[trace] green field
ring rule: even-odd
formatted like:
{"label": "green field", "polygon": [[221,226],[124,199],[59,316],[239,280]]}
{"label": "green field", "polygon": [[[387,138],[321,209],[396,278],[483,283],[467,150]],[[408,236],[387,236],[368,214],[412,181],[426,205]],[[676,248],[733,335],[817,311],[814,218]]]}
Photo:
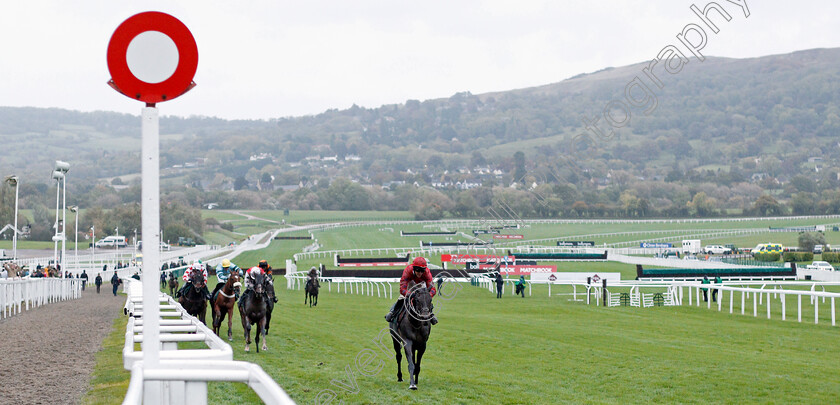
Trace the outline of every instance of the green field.
{"label": "green field", "polygon": [[[789,310],[788,321],[762,319],[763,307],[759,306],[759,318],[718,312],[704,307],[603,308],[570,301],[568,296],[547,297],[547,290],[536,288],[532,297],[495,299],[493,292],[466,284],[448,301],[437,299],[435,305],[441,323],[434,327],[423,362],[418,392],[409,391],[406,383],[396,383],[392,345],[386,340],[386,350],[380,351],[373,341],[385,326],[382,317],[392,301],[386,299],[327,292],[323,287],[318,307],[303,306],[303,292],[278,288],[280,301],[273,317],[267,352],[244,354],[240,324],[234,322],[234,359],[259,363],[298,403],[312,403],[320,391],[333,390],[344,403],[558,403],[668,403],[721,402],[831,403],[840,392],[840,385],[834,377],[840,370],[833,351],[838,330],[828,324],[796,323]],[[96,376],[85,403],[119,403],[129,373],[116,370],[121,346],[117,337],[98,357]],[[212,403],[258,403],[254,393],[242,384],[210,383],[209,394]],[[378,356],[365,377],[355,367],[355,357],[370,350]],[[332,381],[348,382],[348,366],[359,389],[351,393]],[[117,322],[114,337],[125,323]],[[820,381],[819,389],[813,389],[813,381]]]}
{"label": "green field", "polygon": [[[688,305],[687,295],[682,307],[600,307],[571,300],[572,287],[552,287],[550,298],[546,286],[533,286],[533,295],[523,299],[506,294],[500,301],[487,289],[464,283],[445,300],[437,297],[434,304],[441,323],[433,328],[417,392],[407,390],[407,382],[397,383],[393,348],[387,339],[382,350],[374,341],[386,325],[382,317],[392,303],[391,299],[339,293],[324,282],[317,308],[304,307],[302,290],[286,290],[283,277],[276,280],[279,301],[272,320],[267,353],[245,353],[238,313],[234,323],[234,359],[259,363],[298,403],[311,403],[332,390],[343,403],[524,403],[743,403],[832,403],[840,393],[840,383],[834,377],[840,370],[835,351],[838,329],[830,324],[830,302],[820,303],[820,323],[813,324],[814,305],[803,299],[803,323],[796,322],[796,298],[787,298],[786,321],[782,321],[779,300],[773,301],[770,320],[766,319],[766,303],[757,306],[758,317],[752,317],[753,301],[748,299],[742,316],[739,292],[734,297],[734,315],[728,313],[729,293],[722,293],[723,311]],[[598,224],[537,225],[506,231],[534,239],[568,236],[570,240],[594,240],[599,244],[667,237],[652,230],[675,230],[673,242],[680,242],[680,236],[705,230],[823,224],[825,220],[794,221],[786,220],[712,223]],[[399,231],[435,230],[416,225],[373,225],[315,231],[321,251],[385,247],[419,247],[419,240],[446,241],[446,237],[401,237]],[[121,368],[121,351],[125,322],[117,321],[97,360],[97,367],[85,403],[120,403],[130,374]],[[276,268],[285,267],[285,262],[312,240],[274,240],[267,249],[242,254],[232,261],[244,269],[265,258]],[[210,403],[259,403],[257,396],[244,384],[210,383]],[[769,233],[702,240],[703,245],[730,243],[747,247],[770,241],[795,246],[798,233]],[[635,266],[616,262],[554,262],[560,271],[619,272],[625,280],[635,278]],[[279,225],[235,216],[226,219],[242,225],[239,229],[271,229]],[[333,269],[332,256],[298,261],[299,271],[323,262]],[[376,355],[364,376],[355,363],[360,353]],[[333,213],[300,212],[299,223],[322,218],[331,222]],[[247,213],[273,222],[283,218],[281,211]],[[840,245],[840,232],[826,232],[827,243]],[[618,232],[640,232],[635,234],[590,236]],[[661,292],[665,289],[649,287],[642,292]],[[402,371],[407,375],[407,364],[403,360]],[[627,292],[614,287],[611,292]],[[460,230],[471,234],[471,227]]]}

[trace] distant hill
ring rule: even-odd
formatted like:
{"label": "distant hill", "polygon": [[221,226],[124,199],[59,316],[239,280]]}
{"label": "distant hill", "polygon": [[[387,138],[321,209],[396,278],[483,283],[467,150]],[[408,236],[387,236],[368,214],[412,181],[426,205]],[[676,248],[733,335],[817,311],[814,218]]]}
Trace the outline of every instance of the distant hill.
{"label": "distant hill", "polygon": [[[572,187],[574,200],[620,203],[618,195],[630,188],[654,206],[684,205],[700,188],[724,207],[747,209],[762,191],[786,200],[785,186],[798,183],[786,191],[817,193],[836,185],[840,164],[840,49],[831,48],[746,59],[708,57],[704,62],[691,58],[678,74],[665,73],[662,62],[653,70],[662,88],[642,72],[650,62],[600,70],[543,86],[475,95],[461,92],[448,98],[421,101],[417,100],[370,109],[355,106],[345,110],[330,110],[317,115],[260,121],[229,121],[207,117],[162,118],[162,167],[185,166],[171,173],[179,186],[189,181],[206,188],[230,186],[233,179],[244,178],[254,188],[255,179],[280,185],[305,183],[316,178],[342,176],[368,185],[400,180],[428,184],[446,179],[485,182],[487,177],[465,175],[464,170],[484,166],[504,172],[490,183],[506,184],[529,172],[528,182],[545,182]],[[0,108],[0,139],[6,148],[0,171],[29,174],[47,180],[53,159],[63,159],[75,164],[70,174],[84,183],[139,172],[139,117],[107,112],[83,113],[56,109]],[[627,98],[624,89],[636,78],[655,94],[656,105],[633,106]],[[600,131],[614,130],[614,136],[599,136],[585,128],[581,118],[598,119]],[[618,128],[606,124],[603,112],[609,103],[627,108],[610,110],[615,121],[629,120]],[[638,100],[643,99],[645,87],[635,85],[630,94]],[[735,184],[750,184],[752,188],[736,202],[734,197],[745,188]],[[514,153],[523,151],[525,166],[518,168]],[[675,184],[690,190],[676,198]],[[195,170],[184,165],[198,161],[203,167]],[[266,158],[251,160],[262,152]]]}

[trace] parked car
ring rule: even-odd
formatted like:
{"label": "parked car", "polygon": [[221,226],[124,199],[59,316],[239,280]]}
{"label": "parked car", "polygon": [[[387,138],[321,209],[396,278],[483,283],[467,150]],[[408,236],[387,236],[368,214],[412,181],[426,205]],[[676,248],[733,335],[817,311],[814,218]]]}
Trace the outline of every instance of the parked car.
{"label": "parked car", "polygon": [[824,261],[815,261],[805,267],[807,268],[805,269],[812,270],[816,270],[835,271],[835,267],[834,269],[828,262]]}
{"label": "parked car", "polygon": [[124,248],[128,246],[127,241],[125,236],[108,236],[96,242],[94,245],[97,248]]}
{"label": "parked car", "polygon": [[721,245],[709,245],[705,246],[704,251],[707,254],[729,254],[731,253],[730,249],[728,249],[725,247]]}
{"label": "parked car", "polygon": [[196,245],[195,241],[191,238],[179,237],[178,240],[178,245],[181,246],[186,246],[191,247]]}
{"label": "parked car", "polygon": [[823,251],[823,245],[815,245],[813,249],[813,253],[816,254],[821,254]]}
{"label": "parked car", "polygon": [[[171,247],[168,243],[161,241],[159,243],[159,250],[163,251],[164,250],[168,251],[169,249],[170,251]],[[137,249],[142,249],[142,246],[143,240],[139,241],[137,245]]]}

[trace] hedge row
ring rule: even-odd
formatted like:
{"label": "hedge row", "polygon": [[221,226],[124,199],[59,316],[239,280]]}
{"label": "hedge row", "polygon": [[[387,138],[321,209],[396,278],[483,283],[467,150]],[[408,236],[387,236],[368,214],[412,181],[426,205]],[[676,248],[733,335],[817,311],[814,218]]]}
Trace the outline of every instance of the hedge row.
{"label": "hedge row", "polygon": [[783,257],[785,262],[796,262],[813,261],[814,256],[812,252],[785,252]]}
{"label": "hedge row", "polygon": [[840,263],[840,252],[825,252],[821,254],[822,260],[831,263]]}
{"label": "hedge row", "polygon": [[779,261],[780,257],[781,257],[779,253],[757,253],[754,257],[755,260],[765,262],[774,262]]}

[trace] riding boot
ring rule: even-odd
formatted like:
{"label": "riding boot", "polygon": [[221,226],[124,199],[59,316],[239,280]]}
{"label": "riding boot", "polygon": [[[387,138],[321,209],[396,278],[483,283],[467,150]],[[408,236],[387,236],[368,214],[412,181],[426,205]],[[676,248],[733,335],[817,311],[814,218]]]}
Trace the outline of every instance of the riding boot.
{"label": "riding boot", "polygon": [[211,299],[211,295],[208,289],[205,284],[205,287],[203,289],[204,295],[208,301]]}
{"label": "riding boot", "polygon": [[430,319],[431,325],[436,325],[438,322],[436,315],[432,314]]}
{"label": "riding boot", "polygon": [[389,311],[389,313],[385,316],[385,320],[390,323],[393,319],[395,314],[399,311],[397,307],[402,301],[403,300],[399,300],[393,304]]}

